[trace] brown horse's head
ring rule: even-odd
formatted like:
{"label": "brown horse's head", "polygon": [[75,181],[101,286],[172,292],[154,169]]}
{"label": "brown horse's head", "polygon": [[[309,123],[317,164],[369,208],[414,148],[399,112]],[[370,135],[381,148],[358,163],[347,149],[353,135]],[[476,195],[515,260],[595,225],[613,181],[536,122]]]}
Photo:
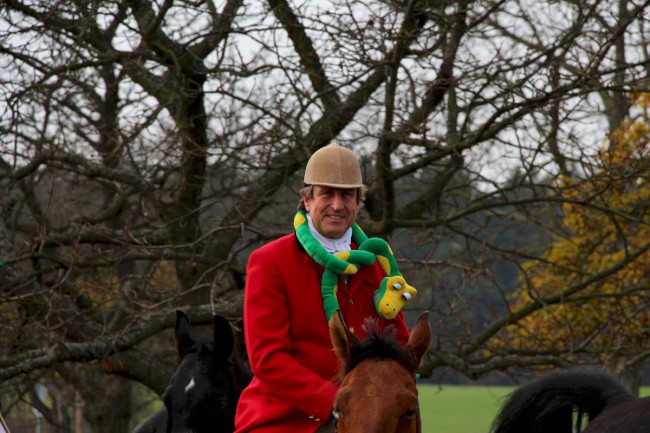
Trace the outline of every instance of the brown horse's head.
{"label": "brown horse's head", "polygon": [[341,362],[340,377],[340,388],[335,398],[332,414],[338,419],[338,433],[419,433],[421,429],[418,395],[415,380],[415,373],[430,344],[431,332],[428,320],[428,313],[424,313],[419,318],[411,333],[407,346],[402,347],[396,339],[394,328],[388,327],[380,334],[375,321],[366,321],[367,340],[361,341],[347,329],[338,314],[334,314],[330,322],[330,332],[334,348]]}

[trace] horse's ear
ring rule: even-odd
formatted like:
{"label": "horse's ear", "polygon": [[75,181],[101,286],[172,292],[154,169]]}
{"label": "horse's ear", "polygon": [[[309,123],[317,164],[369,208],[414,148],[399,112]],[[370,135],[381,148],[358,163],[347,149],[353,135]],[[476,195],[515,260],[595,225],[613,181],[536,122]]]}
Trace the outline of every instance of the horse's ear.
{"label": "horse's ear", "polygon": [[216,353],[220,354],[224,359],[229,357],[232,353],[234,349],[235,343],[233,332],[229,321],[225,317],[218,315],[214,315],[214,345]]}
{"label": "horse's ear", "polygon": [[340,310],[337,310],[332,316],[329,323],[330,336],[334,350],[340,360],[345,364],[348,362],[351,350],[361,342],[354,334],[350,333],[342,318]]}
{"label": "horse's ear", "polygon": [[418,319],[411,331],[410,337],[405,349],[409,352],[411,360],[411,368],[414,373],[418,369],[424,356],[428,350],[431,342],[431,330],[428,318],[428,312],[424,312]]}
{"label": "horse's ear", "polygon": [[175,336],[178,356],[181,359],[189,352],[195,348],[195,342],[191,334],[189,319],[185,313],[180,310],[176,310]]}

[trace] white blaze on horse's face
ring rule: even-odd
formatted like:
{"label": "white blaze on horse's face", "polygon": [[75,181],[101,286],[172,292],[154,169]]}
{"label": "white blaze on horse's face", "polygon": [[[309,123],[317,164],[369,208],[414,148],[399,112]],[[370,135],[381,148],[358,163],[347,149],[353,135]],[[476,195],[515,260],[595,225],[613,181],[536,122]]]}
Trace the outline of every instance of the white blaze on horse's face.
{"label": "white blaze on horse's face", "polygon": [[190,380],[190,382],[186,385],[185,390],[186,394],[187,393],[194,388],[196,384],[193,377],[191,377]]}

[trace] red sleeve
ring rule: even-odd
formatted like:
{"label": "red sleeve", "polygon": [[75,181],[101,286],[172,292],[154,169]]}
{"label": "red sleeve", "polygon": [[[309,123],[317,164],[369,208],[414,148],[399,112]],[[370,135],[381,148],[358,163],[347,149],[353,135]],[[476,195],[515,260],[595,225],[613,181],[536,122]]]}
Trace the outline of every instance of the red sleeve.
{"label": "red sleeve", "polygon": [[409,339],[410,335],[409,329],[406,325],[403,315],[403,313],[401,310],[396,317],[392,320],[386,323],[391,324],[396,327],[397,333],[396,338],[402,345],[402,346],[406,345]]}
{"label": "red sleeve", "polygon": [[282,400],[315,417],[324,420],[329,416],[337,388],[333,384],[299,363],[291,355],[290,326],[288,312],[287,294],[278,265],[270,255],[258,250],[250,256],[247,272],[247,278],[244,301],[244,325],[247,348],[253,374],[269,389]]}

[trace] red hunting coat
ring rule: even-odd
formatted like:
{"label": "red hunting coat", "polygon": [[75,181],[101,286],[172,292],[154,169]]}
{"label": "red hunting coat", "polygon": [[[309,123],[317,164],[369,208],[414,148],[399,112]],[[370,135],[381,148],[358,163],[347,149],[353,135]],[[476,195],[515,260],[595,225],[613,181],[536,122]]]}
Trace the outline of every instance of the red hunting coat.
{"label": "red hunting coat", "polygon": [[[321,280],[324,268],[313,260],[304,250],[293,233],[264,246],[254,252],[249,259],[244,301],[244,328],[247,349],[254,378],[241,395],[235,421],[236,433],[312,433],[327,422],[337,388],[333,383],[338,370],[338,360],[332,348],[321,293]],[[350,330],[362,339],[366,336],[361,326],[365,318],[371,316],[379,319],[379,328],[392,324],[396,327],[398,340],[406,343],[409,333],[401,313],[393,320],[380,320],[371,297],[385,275],[376,262],[374,266],[364,266],[346,282],[339,278],[337,296],[341,311]]]}

